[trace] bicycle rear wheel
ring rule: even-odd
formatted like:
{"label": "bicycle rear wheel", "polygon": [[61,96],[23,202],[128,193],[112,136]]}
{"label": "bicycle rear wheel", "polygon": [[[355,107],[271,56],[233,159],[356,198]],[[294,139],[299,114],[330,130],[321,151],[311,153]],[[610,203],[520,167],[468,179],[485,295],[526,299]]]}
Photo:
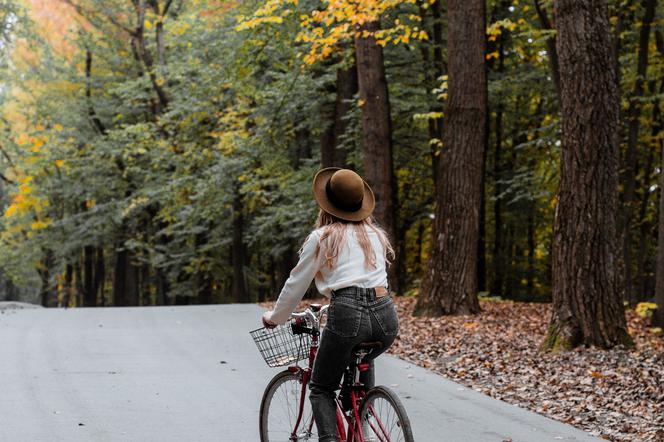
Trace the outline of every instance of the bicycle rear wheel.
{"label": "bicycle rear wheel", "polygon": [[305,397],[302,417],[298,426],[295,438],[291,438],[298,416],[303,385],[301,374],[284,371],[275,376],[268,385],[264,393],[260,409],[260,423],[259,423],[261,442],[317,441],[318,439],[309,400]]}
{"label": "bicycle rear wheel", "polygon": [[396,394],[388,388],[382,386],[378,386],[369,390],[363,399],[360,405],[360,420],[363,431],[363,435],[366,440],[392,442],[414,442],[410,422],[403,405]]}

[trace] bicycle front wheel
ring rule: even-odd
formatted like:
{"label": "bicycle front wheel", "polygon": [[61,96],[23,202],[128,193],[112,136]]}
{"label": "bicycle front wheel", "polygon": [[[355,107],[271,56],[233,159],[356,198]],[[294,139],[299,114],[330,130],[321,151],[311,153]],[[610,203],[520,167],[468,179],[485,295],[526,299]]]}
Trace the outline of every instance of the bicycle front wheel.
{"label": "bicycle front wheel", "polygon": [[364,438],[368,440],[374,440],[394,442],[414,442],[410,422],[403,405],[396,394],[388,388],[382,386],[378,386],[369,390],[363,399],[360,405],[360,419]]}
{"label": "bicycle front wheel", "polygon": [[318,440],[309,398],[304,399],[300,421],[296,430],[295,428],[300,412],[300,406],[302,395],[302,377],[300,373],[292,373],[288,371],[283,371],[275,376],[268,385],[264,393],[260,410],[260,423],[259,423],[261,442],[278,442],[309,441],[313,442]]}

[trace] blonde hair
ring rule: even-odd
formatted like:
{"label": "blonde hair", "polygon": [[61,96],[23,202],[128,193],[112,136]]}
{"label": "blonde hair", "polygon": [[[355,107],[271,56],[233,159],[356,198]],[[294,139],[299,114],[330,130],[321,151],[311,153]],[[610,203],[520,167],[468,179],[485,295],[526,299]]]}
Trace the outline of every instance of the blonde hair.
{"label": "blonde hair", "polygon": [[346,241],[346,229],[353,228],[365,258],[365,268],[375,269],[377,263],[375,254],[368,235],[367,228],[371,229],[376,233],[384,251],[384,258],[388,264],[394,259],[395,253],[384,230],[378,226],[370,216],[361,221],[347,221],[336,217],[321,209],[315,225],[316,229],[324,228],[316,248],[315,257],[318,258],[321,248],[321,244],[325,244],[325,258],[326,264],[330,269],[336,264],[338,256]]}

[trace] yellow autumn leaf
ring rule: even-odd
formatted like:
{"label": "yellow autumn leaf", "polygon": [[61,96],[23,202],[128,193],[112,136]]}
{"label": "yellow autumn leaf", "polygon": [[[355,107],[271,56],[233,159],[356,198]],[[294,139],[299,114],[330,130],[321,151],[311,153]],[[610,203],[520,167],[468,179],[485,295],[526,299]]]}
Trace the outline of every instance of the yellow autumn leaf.
{"label": "yellow autumn leaf", "polygon": [[16,142],[20,145],[25,145],[29,143],[30,141],[30,136],[24,133],[21,133],[17,139]]}
{"label": "yellow autumn leaf", "polygon": [[10,217],[15,213],[17,208],[16,204],[11,204],[6,210],[4,216],[8,218],[9,217]]}
{"label": "yellow autumn leaf", "polygon": [[51,223],[47,221],[49,220],[41,221],[39,220],[32,223],[31,224],[31,229],[34,230],[38,230],[46,228]]}

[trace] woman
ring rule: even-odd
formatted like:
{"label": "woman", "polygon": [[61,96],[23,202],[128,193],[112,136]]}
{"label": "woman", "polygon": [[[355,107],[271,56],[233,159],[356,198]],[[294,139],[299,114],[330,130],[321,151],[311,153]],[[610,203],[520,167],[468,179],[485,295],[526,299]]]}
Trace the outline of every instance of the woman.
{"label": "woman", "polygon": [[394,252],[384,231],[375,225],[371,217],[375,204],[373,192],[360,176],[351,170],[335,168],[324,168],[317,173],[313,181],[313,192],[320,209],[316,228],[306,239],[300,251],[299,261],[292,271],[280,294],[273,311],[263,314],[263,325],[270,327],[285,323],[314,278],[319,293],[331,298],[326,327],[323,331],[310,382],[310,398],[320,441],[337,441],[335,392],[339,387],[344,370],[351,360],[352,350],[360,342],[379,341],[383,347],[369,354],[370,369],[362,374],[362,382],[369,388],[374,385],[373,359],[392,344],[398,332],[398,319],[388,288],[386,268],[387,256],[394,257]]}

